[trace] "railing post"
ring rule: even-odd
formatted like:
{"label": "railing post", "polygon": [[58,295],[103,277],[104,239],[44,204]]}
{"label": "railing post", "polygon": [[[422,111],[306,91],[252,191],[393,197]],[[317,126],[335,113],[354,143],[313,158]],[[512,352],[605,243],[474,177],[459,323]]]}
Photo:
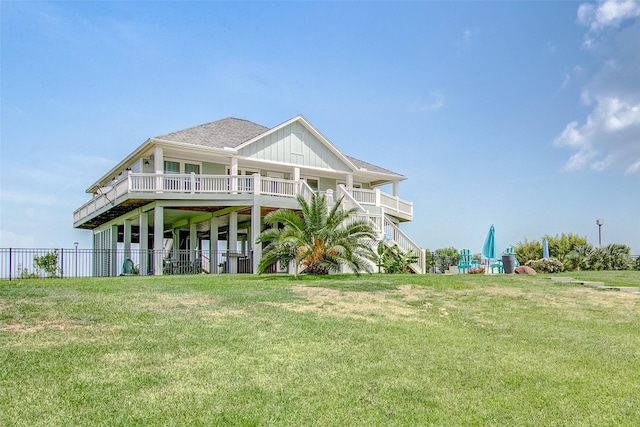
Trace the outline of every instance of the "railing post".
{"label": "railing post", "polygon": [[132,171],[128,169],[127,174],[128,186],[127,191],[130,193],[132,190],[132,176],[131,178]]}
{"label": "railing post", "polygon": [[253,173],[253,178],[254,194],[257,195],[261,194],[261,177],[259,173],[255,173],[254,175]]}
{"label": "railing post", "polygon": [[190,183],[191,181],[190,188],[190,193],[193,194],[195,193],[195,172],[192,171],[190,174]]}
{"label": "railing post", "polygon": [[381,205],[381,190],[378,188],[375,189],[376,206],[380,207]]}

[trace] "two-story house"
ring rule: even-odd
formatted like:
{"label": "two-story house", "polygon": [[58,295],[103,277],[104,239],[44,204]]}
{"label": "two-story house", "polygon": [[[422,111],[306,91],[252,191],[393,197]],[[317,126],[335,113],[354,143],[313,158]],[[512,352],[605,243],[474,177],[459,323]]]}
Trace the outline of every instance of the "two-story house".
{"label": "two-story house", "polygon": [[[324,192],[332,201],[342,197],[345,207],[355,207],[360,215],[369,218],[382,241],[398,245],[405,250],[412,250],[420,259],[412,267],[415,272],[424,273],[424,252],[399,229],[400,222],[413,220],[413,204],[399,198],[399,183],[407,177],[344,154],[302,116],[297,116],[271,129],[242,119],[228,118],[148,139],[86,190],[93,197],[74,212],[74,227],[93,231],[94,275],[116,275],[121,273],[124,261],[137,265],[139,274],[216,273],[256,272],[263,246],[254,242],[263,229],[263,217],[270,211],[281,208],[298,209],[297,195],[308,197],[314,192]],[[381,185],[392,190],[392,195],[380,190]]]}

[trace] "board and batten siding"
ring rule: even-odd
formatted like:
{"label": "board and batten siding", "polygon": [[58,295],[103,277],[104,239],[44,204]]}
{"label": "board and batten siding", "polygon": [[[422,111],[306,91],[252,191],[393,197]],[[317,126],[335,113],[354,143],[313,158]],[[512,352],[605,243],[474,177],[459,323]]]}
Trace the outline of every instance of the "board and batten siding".
{"label": "board and batten siding", "polygon": [[324,144],[308,131],[305,127],[298,123],[292,123],[275,132],[268,135],[239,150],[239,155],[249,158],[326,169],[349,172],[350,168]]}

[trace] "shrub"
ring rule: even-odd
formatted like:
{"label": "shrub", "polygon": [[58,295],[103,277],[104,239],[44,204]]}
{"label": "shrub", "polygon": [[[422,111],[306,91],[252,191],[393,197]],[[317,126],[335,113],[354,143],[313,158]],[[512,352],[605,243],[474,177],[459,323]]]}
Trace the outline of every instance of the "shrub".
{"label": "shrub", "polygon": [[640,271],[640,255],[637,259],[636,257],[635,264],[635,270],[636,270]]}
{"label": "shrub", "polygon": [[627,270],[632,268],[631,249],[627,245],[611,244],[605,247],[595,249],[589,259],[589,265],[592,270]]}
{"label": "shrub", "polygon": [[548,239],[549,253],[550,257],[564,260],[565,256],[578,247],[588,245],[586,237],[581,237],[572,233],[567,234],[563,233],[560,235],[556,235],[555,237],[549,236],[544,236]]}
{"label": "shrub", "polygon": [[590,259],[594,252],[593,246],[589,244],[577,246],[566,255],[563,260],[566,269],[571,270],[586,270],[590,269]]}
{"label": "shrub", "polygon": [[534,240],[530,242],[525,239],[524,242],[519,242],[513,247],[516,253],[516,257],[520,264],[524,265],[530,260],[536,260],[542,258],[543,252],[542,242]]}
{"label": "shrub", "polygon": [[479,267],[477,268],[472,268],[468,269],[468,274],[484,274],[485,272],[485,267]]}
{"label": "shrub", "polygon": [[52,251],[40,257],[36,256],[34,258],[34,267],[38,270],[42,269],[51,277],[57,277],[61,272],[61,268],[58,267],[58,261],[59,255],[57,250]]}
{"label": "shrub", "polygon": [[541,258],[543,259],[531,260],[527,261],[524,265],[531,267],[539,273],[555,273],[564,271],[564,264],[556,258]]}
{"label": "shrub", "polygon": [[458,264],[459,260],[459,253],[457,249],[453,247],[445,248],[436,249],[435,254],[435,262],[436,266],[441,272],[445,272],[450,266],[454,266]]}
{"label": "shrub", "polygon": [[385,273],[401,273],[409,271],[409,266],[412,264],[417,262],[418,258],[412,251],[403,251],[396,245],[389,247],[385,247],[383,242],[380,242],[377,249],[378,259],[378,270],[384,269]]}

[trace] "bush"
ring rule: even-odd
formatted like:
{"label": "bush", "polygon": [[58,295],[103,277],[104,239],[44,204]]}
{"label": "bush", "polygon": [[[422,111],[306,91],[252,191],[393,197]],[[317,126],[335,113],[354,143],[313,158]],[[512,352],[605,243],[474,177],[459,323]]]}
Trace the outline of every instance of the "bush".
{"label": "bush", "polygon": [[543,259],[531,260],[527,261],[524,265],[531,267],[539,273],[555,273],[564,271],[564,264],[556,258],[541,258]]}
{"label": "bush", "polygon": [[595,249],[589,260],[590,268],[593,270],[627,270],[632,268],[633,262],[631,258],[631,248],[625,245],[615,244],[611,244],[605,247]]}
{"label": "bush", "polygon": [[468,269],[468,274],[483,274],[485,273],[485,269],[484,267],[481,267],[477,268],[472,268]]}
{"label": "bush", "polygon": [[59,255],[57,250],[52,251],[40,257],[38,256],[34,256],[34,267],[38,270],[42,269],[47,273],[49,277],[57,277],[61,274],[62,270],[58,265]]}
{"label": "bush", "polygon": [[435,262],[436,266],[440,271],[444,273],[450,266],[454,266],[458,265],[459,259],[459,253],[457,249],[453,247],[445,248],[436,249],[435,254]]}
{"label": "bush", "polygon": [[637,259],[636,257],[635,264],[635,270],[636,270],[640,271],[640,255]]}
{"label": "bush", "polygon": [[542,258],[543,252],[542,242],[534,240],[530,242],[525,239],[524,242],[519,242],[513,247],[516,253],[516,257],[520,264],[525,265],[528,261],[532,260],[536,260]]}

